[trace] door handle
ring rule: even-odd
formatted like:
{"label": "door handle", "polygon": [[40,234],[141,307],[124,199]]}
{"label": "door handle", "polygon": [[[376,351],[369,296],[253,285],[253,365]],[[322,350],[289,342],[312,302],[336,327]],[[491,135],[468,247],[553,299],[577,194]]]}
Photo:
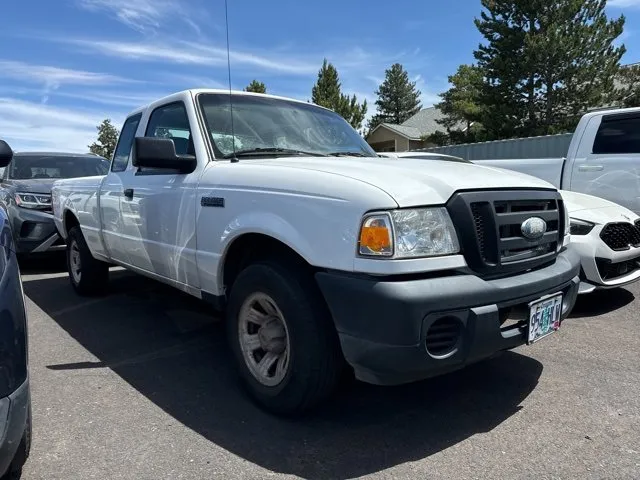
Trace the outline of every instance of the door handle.
{"label": "door handle", "polygon": [[580,165],[578,169],[578,170],[583,172],[592,171],[602,171],[604,167],[601,165]]}
{"label": "door handle", "polygon": [[132,188],[126,188],[128,189],[124,189],[124,197],[128,199],[133,199],[134,191]]}

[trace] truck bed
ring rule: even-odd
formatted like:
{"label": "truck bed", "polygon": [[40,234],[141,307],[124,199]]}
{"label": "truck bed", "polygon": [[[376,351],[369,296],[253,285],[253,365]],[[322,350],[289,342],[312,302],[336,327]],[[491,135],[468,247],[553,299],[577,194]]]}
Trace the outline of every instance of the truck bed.
{"label": "truck bed", "polygon": [[502,168],[516,171],[521,173],[528,174],[546,181],[552,184],[557,188],[561,188],[561,180],[563,167],[565,159],[558,156],[558,158],[543,158],[521,159],[505,159],[483,160],[477,160],[472,162],[481,165]]}

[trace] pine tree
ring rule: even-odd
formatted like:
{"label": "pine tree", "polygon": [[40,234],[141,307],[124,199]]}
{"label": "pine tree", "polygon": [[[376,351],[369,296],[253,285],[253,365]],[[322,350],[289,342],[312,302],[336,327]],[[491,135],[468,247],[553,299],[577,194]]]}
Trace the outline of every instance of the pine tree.
{"label": "pine tree", "polygon": [[410,81],[407,71],[403,68],[401,64],[397,63],[385,71],[385,79],[375,92],[378,97],[376,101],[377,111],[376,115],[370,120],[369,125],[370,130],[380,123],[387,123],[400,124],[418,112],[421,108],[421,104],[419,98],[421,93],[416,87],[416,83]]}
{"label": "pine tree", "polygon": [[612,105],[626,108],[631,107],[636,107],[640,106],[640,65],[634,64],[632,65],[627,65],[621,68],[616,81],[617,84],[614,99],[611,103]]}
{"label": "pine tree", "polygon": [[340,90],[341,86],[339,80],[338,73],[335,67],[324,58],[323,64],[318,73],[317,81],[312,88],[312,95],[311,99],[313,103],[333,110],[338,106],[340,99]]}
{"label": "pine tree", "polygon": [[367,111],[367,103],[365,98],[362,104],[358,103],[356,95],[349,96],[344,94],[340,94],[340,99],[337,106],[336,112],[348,121],[356,130],[360,130]]}
{"label": "pine tree", "polygon": [[244,88],[244,91],[249,92],[259,93],[266,94],[267,92],[266,87],[264,83],[256,80],[254,78],[248,86]]}
{"label": "pine tree", "polygon": [[484,105],[481,122],[490,138],[503,138],[554,133],[570,130],[587,108],[610,102],[615,91],[613,82],[619,68],[619,61],[625,51],[625,46],[615,47],[614,42],[623,31],[624,17],[608,20],[605,11],[606,0],[482,0],[483,9],[480,19],[476,19],[476,25],[486,41],[474,53],[485,78],[480,101]]}
{"label": "pine tree", "polygon": [[338,73],[335,67],[324,58],[323,64],[318,73],[318,77],[316,82],[312,89],[312,102],[316,104],[332,110],[340,115],[356,129],[360,129],[367,111],[367,106],[366,99],[361,105],[357,100],[355,95],[350,96],[341,93],[341,86]]}
{"label": "pine tree", "polygon": [[101,156],[108,159],[111,159],[117,143],[119,132],[117,128],[113,126],[110,119],[104,119],[101,124],[96,127],[98,134],[97,141],[92,143],[89,147],[90,152]]}
{"label": "pine tree", "polygon": [[[439,131],[440,135],[435,137],[430,141],[461,143],[476,141],[475,133],[480,129],[479,121],[481,117],[482,109],[480,98],[484,79],[482,70],[474,65],[461,65],[455,74],[448,77],[451,88],[440,95],[442,101],[434,106],[446,116],[442,119],[436,121],[445,128],[447,133]],[[449,138],[445,139],[442,135]]]}

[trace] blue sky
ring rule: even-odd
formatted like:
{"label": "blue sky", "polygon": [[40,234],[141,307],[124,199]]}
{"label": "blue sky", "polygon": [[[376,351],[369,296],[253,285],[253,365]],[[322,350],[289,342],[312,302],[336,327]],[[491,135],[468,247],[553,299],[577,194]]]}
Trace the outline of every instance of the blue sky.
{"label": "blue sky", "polygon": [[[95,125],[108,116],[119,128],[127,113],[136,107],[171,92],[194,87],[227,87],[224,0],[24,0],[4,2],[0,38],[0,136],[18,150],[44,150],[85,151],[95,137]],[[242,89],[254,78],[265,82],[270,93],[307,100],[324,56],[338,68],[344,90],[370,102],[369,115],[374,114],[374,93],[386,70],[395,61],[403,64],[421,91],[423,105],[430,106],[447,87],[447,78],[461,63],[473,61],[472,52],[481,39],[472,21],[480,12],[480,0],[404,0],[367,2],[282,0],[273,2],[253,0],[228,0],[233,89]],[[623,40],[629,49],[622,63],[640,62],[640,0],[609,0],[609,15],[625,14],[627,21]]]}

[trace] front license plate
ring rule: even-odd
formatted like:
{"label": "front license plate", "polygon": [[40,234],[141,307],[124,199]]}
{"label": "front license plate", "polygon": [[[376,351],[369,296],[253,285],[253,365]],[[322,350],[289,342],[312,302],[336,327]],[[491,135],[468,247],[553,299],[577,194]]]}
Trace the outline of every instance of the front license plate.
{"label": "front license plate", "polygon": [[528,344],[531,344],[557,331],[560,327],[560,320],[562,308],[562,294],[556,294],[544,297],[529,304],[529,317]]}

